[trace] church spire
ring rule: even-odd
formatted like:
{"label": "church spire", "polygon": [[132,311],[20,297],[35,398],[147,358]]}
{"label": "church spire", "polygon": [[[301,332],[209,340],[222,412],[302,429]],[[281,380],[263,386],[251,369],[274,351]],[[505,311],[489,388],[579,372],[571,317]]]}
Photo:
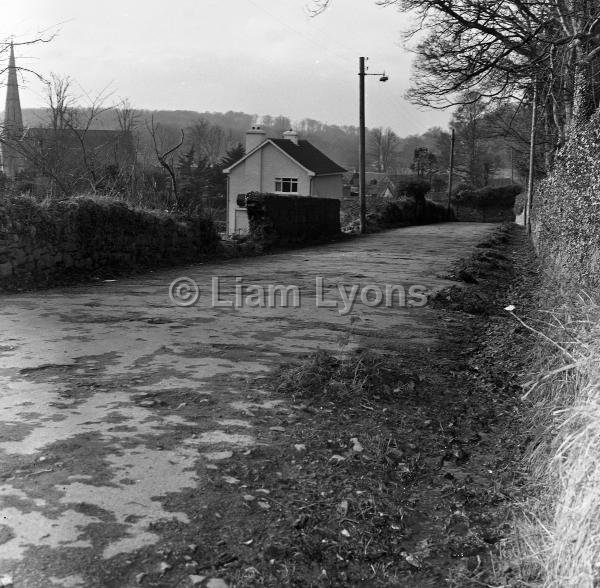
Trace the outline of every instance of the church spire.
{"label": "church spire", "polygon": [[8,77],[6,98],[4,128],[5,134],[10,138],[16,139],[21,137],[23,130],[23,122],[20,101],[16,66],[15,62],[13,42],[11,42],[10,49],[10,53],[8,69]]}
{"label": "church spire", "polygon": [[[21,139],[23,132],[23,122],[15,60],[13,43],[11,41],[8,69],[8,76],[5,109],[3,136],[5,140],[17,140]],[[2,165],[4,173],[10,178],[14,178],[22,167],[20,159],[13,149],[3,141],[2,144]]]}

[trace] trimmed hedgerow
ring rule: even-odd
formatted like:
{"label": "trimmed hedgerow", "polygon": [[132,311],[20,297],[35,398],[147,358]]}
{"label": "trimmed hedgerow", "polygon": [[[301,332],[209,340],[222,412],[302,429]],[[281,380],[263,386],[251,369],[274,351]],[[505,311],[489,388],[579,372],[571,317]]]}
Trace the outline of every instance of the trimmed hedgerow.
{"label": "trimmed hedgerow", "polygon": [[265,247],[281,246],[314,242],[325,240],[339,236],[341,232],[340,219],[340,201],[336,199],[299,196],[285,196],[267,193],[250,192],[243,198],[247,207],[250,229],[250,234],[253,241]]}
{"label": "trimmed hedgerow", "polygon": [[403,200],[394,202],[388,202],[378,216],[378,224],[384,226],[397,226],[403,224],[408,224],[415,225],[451,221],[455,220],[453,212],[445,207],[424,198],[422,200],[414,199]]}
{"label": "trimmed hedgerow", "polygon": [[521,185],[511,184],[503,186],[487,186],[479,189],[467,188],[460,189],[453,195],[452,200],[453,204],[461,206],[468,206],[481,209],[499,208],[506,209],[513,209],[516,197],[522,190]]}

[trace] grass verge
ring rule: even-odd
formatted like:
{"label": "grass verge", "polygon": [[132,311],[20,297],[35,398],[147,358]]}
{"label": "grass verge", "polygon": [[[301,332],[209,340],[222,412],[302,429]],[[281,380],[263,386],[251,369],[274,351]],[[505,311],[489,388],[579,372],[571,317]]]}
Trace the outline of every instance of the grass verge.
{"label": "grass verge", "polygon": [[531,407],[531,418],[528,424],[532,439],[529,452],[532,479],[529,489],[532,496],[521,504],[522,522],[514,548],[520,559],[524,579],[549,587],[592,587],[600,584],[600,298],[582,293],[575,295],[560,290],[559,285],[548,279],[540,293],[543,311],[529,321],[530,327],[539,331],[538,342],[531,355],[528,383],[525,388],[525,395]]}

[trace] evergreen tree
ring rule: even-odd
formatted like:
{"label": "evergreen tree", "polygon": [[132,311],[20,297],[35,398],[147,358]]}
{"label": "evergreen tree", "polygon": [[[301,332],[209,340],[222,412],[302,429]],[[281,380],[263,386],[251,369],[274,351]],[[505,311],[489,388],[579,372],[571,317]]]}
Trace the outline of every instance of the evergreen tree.
{"label": "evergreen tree", "polygon": [[245,156],[245,149],[244,145],[240,141],[237,144],[229,149],[221,160],[220,164],[223,170],[241,159]]}

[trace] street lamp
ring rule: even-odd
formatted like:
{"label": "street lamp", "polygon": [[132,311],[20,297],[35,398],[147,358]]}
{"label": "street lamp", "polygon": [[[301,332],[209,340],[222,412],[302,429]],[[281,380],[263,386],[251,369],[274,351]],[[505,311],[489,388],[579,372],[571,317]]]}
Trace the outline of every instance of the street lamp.
{"label": "street lamp", "polygon": [[386,82],[389,78],[385,72],[381,73],[367,73],[365,66],[365,61],[369,58],[361,57],[359,59],[359,119],[359,131],[360,135],[359,146],[359,192],[360,214],[359,220],[360,224],[360,234],[366,233],[367,224],[366,221],[366,180],[365,176],[366,172],[366,139],[365,116],[365,76],[379,76],[379,82]]}

